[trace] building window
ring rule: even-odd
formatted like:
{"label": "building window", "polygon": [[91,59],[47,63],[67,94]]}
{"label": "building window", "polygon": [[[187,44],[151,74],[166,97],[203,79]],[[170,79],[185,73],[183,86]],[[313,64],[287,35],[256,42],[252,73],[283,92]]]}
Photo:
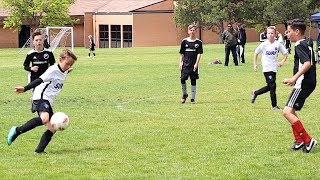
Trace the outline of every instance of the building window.
{"label": "building window", "polygon": [[121,26],[119,25],[111,25],[111,48],[121,48]]}
{"label": "building window", "polygon": [[99,44],[99,48],[109,48],[109,26],[107,25],[99,25],[99,39],[100,37]]}
{"label": "building window", "polygon": [[123,25],[123,47],[132,47],[132,25]]}

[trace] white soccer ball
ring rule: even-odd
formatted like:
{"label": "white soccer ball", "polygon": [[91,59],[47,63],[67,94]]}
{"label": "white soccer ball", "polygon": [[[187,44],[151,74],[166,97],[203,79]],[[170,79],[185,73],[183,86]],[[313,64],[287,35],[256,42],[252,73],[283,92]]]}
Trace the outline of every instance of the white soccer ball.
{"label": "white soccer ball", "polygon": [[56,112],[56,114],[55,112],[51,118],[50,122],[54,130],[59,131],[65,130],[69,125],[70,119],[69,121],[69,117],[64,113],[62,112]]}

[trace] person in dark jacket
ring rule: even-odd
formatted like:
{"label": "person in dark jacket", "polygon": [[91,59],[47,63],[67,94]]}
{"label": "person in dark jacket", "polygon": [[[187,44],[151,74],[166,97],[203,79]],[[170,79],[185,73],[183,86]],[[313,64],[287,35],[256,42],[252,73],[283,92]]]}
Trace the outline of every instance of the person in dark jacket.
{"label": "person in dark jacket", "polygon": [[246,38],[247,40],[246,36],[246,32],[244,28],[244,25],[240,23],[237,24],[238,36],[238,44],[237,53],[239,56],[239,62],[241,58],[241,62],[244,63],[245,63],[245,59],[244,54],[245,50]]}
{"label": "person in dark jacket", "polygon": [[225,66],[228,66],[229,62],[229,60],[230,50],[232,53],[233,59],[236,66],[238,66],[238,63],[236,50],[238,34],[236,30],[233,28],[231,23],[230,22],[227,26],[227,28],[222,34],[222,39],[225,45]]}

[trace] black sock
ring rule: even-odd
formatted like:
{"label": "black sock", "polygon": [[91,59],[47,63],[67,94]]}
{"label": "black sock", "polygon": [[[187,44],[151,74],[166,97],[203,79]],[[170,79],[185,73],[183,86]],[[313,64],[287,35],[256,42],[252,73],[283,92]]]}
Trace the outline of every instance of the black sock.
{"label": "black sock", "polygon": [[23,125],[19,127],[16,128],[17,135],[19,135],[33,129],[34,128],[38,126],[39,126],[43,125],[43,123],[40,117],[36,117],[28,121]]}
{"label": "black sock", "polygon": [[95,53],[92,54],[95,56]]}
{"label": "black sock", "polygon": [[90,57],[90,53],[88,53],[89,58]]}
{"label": "black sock", "polygon": [[54,133],[49,130],[48,130],[44,132],[41,138],[37,148],[35,151],[35,152],[39,153],[44,152],[45,149],[51,140],[51,139],[54,134]]}

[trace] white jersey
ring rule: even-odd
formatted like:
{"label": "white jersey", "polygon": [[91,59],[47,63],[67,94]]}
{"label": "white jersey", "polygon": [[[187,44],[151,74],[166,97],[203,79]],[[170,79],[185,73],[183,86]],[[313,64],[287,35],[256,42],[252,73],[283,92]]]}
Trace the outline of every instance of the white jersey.
{"label": "white jersey", "polygon": [[58,64],[54,64],[47,69],[44,74],[43,73],[40,77],[43,81],[43,83],[42,83],[35,88],[33,94],[33,100],[37,100],[42,99],[47,100],[49,101],[51,106],[53,105],[53,102],[56,96],[58,95],[62,88],[65,80],[66,79],[67,71],[63,72],[61,70]]}
{"label": "white jersey", "polygon": [[265,72],[277,72],[277,57],[279,52],[281,52],[283,55],[288,53],[286,49],[282,44],[277,41],[272,42],[274,43],[270,43],[270,41],[266,40],[268,41],[263,42],[255,49],[255,53],[258,54],[262,54],[261,62],[262,64],[262,71]]}

